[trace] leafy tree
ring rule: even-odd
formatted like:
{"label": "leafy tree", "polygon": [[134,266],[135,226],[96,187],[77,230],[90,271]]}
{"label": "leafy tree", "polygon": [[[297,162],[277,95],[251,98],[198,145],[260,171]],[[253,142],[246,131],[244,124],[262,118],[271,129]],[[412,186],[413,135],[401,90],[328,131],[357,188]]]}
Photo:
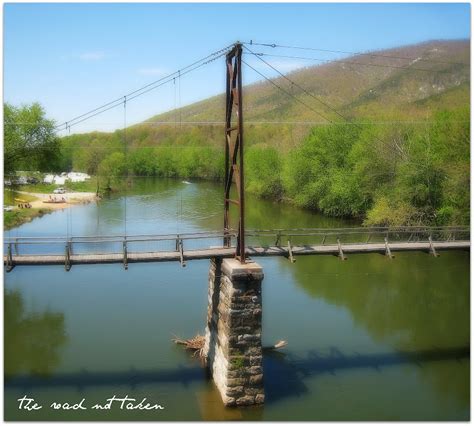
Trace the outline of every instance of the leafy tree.
{"label": "leafy tree", "polygon": [[114,152],[105,158],[100,164],[98,168],[98,172],[99,176],[107,181],[109,186],[112,181],[120,177],[125,175],[127,171],[127,165],[126,161],[125,154],[121,152]]}
{"label": "leafy tree", "polygon": [[262,197],[279,199],[283,193],[283,189],[281,179],[282,161],[279,154],[276,149],[262,145],[253,145],[245,152],[245,165],[246,189],[250,192]]}
{"label": "leafy tree", "polygon": [[5,103],[4,106],[4,173],[8,174],[20,169],[48,171],[51,170],[59,170],[61,165],[60,150],[60,144],[54,129],[54,121],[46,119],[44,110],[39,103],[35,103],[18,107]]}

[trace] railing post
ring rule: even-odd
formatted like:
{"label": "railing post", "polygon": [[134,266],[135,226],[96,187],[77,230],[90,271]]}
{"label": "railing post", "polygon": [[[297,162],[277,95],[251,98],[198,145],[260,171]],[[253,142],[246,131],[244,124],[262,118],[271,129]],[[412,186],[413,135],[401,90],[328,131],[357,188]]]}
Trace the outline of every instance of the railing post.
{"label": "railing post", "polygon": [[277,233],[277,238],[275,244],[275,246],[280,246],[281,242],[281,233],[280,229]]}
{"label": "railing post", "polygon": [[289,259],[291,263],[295,263],[296,260],[294,259],[293,255],[291,242],[291,238],[289,238],[288,241],[288,249]]}
{"label": "railing post", "polygon": [[342,244],[341,246],[340,240],[338,237],[337,240],[339,253],[338,255],[341,260],[347,260],[347,258],[344,253],[342,249]]}
{"label": "railing post", "polygon": [[176,240],[176,251],[178,251],[180,256],[180,263],[182,267],[186,267],[186,263],[184,259],[184,250],[183,241],[181,237],[180,239],[178,234],[178,238]]}
{"label": "railing post", "polygon": [[123,242],[123,265],[125,270],[128,270],[128,254],[126,236]]}
{"label": "railing post", "polygon": [[430,234],[429,236],[430,252],[434,257],[439,257],[439,255],[436,251],[432,240],[432,236]]}
{"label": "railing post", "polygon": [[391,251],[389,246],[387,237],[384,238],[385,244],[385,250],[386,248],[385,255],[387,256],[391,259],[395,258],[394,257],[394,255],[392,255]]}
{"label": "railing post", "polygon": [[7,255],[6,272],[11,272],[14,267],[12,254],[12,250],[11,243],[8,244]]}
{"label": "railing post", "polygon": [[68,271],[71,269],[71,257],[70,259],[71,253],[71,241],[67,241],[65,249],[65,270]]}

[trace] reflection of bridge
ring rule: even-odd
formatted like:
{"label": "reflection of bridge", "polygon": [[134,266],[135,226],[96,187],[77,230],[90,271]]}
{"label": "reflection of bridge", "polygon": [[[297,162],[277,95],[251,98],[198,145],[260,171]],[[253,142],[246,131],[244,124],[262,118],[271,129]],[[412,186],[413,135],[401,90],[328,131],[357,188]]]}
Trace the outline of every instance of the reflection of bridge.
{"label": "reflection of bridge", "polygon": [[[187,260],[222,258],[232,258],[235,254],[235,248],[222,246],[223,233],[216,232],[195,233],[168,235],[108,236],[60,237],[29,237],[5,238],[6,247],[4,261],[7,272],[16,266],[51,265],[64,265],[67,271],[74,265],[84,264],[121,263],[127,269],[128,263],[178,261],[184,266]],[[273,230],[251,231],[246,232],[246,240],[255,242],[254,246],[246,247],[246,255],[252,257],[275,256],[284,256],[294,262],[297,255],[336,255],[346,260],[346,254],[361,253],[381,253],[393,258],[393,252],[410,251],[426,251],[436,256],[438,251],[447,250],[470,249],[470,232],[468,227],[404,227],[402,228],[356,228]],[[236,238],[235,234],[226,233],[224,238]]]}

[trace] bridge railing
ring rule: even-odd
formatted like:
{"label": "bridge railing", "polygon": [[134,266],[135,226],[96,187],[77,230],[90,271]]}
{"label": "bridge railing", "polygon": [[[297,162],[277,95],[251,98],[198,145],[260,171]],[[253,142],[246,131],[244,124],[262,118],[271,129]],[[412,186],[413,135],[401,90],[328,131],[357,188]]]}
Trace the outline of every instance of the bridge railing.
{"label": "bridge railing", "polygon": [[247,232],[247,242],[249,246],[287,246],[289,242],[293,246],[315,245],[348,244],[355,243],[359,244],[382,243],[386,240],[390,242],[416,242],[441,241],[470,240],[470,228],[466,226],[435,227],[407,226],[405,227],[362,227],[340,228],[308,228],[286,229],[258,230]]}
{"label": "bridge railing", "polygon": [[[150,253],[163,252],[170,252],[184,250],[201,250],[213,247],[223,247],[224,232],[205,232],[174,234],[150,235],[146,234],[129,236],[118,235],[102,236],[43,237],[13,237],[4,239],[4,254],[11,250],[13,255],[64,255],[65,250],[69,250],[70,254],[110,254],[128,252]],[[236,233],[230,233],[231,244],[235,245]]]}
{"label": "bridge railing", "polygon": [[[136,235],[84,236],[58,237],[16,237],[4,239],[4,253],[11,251],[12,255],[64,255],[68,249],[70,254],[107,254],[128,252],[133,253],[186,251],[201,250],[212,248],[223,247],[224,234],[220,231],[157,235]],[[470,227],[422,227],[412,226],[410,227],[391,227],[313,228],[256,230],[246,232],[246,242],[248,247],[262,247],[277,246],[282,247],[312,245],[351,244],[351,243],[364,244],[391,242],[414,242],[470,240]],[[236,246],[236,233],[232,231],[230,235],[232,248]]]}

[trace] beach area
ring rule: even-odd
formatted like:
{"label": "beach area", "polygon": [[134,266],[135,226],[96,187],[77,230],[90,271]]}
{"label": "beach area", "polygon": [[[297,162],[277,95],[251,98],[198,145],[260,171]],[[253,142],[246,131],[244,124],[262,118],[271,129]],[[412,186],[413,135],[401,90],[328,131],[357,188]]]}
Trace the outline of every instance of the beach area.
{"label": "beach area", "polygon": [[[36,218],[57,210],[62,210],[77,205],[86,204],[95,201],[99,199],[95,192],[67,192],[63,194],[52,194],[24,191],[4,191],[4,205],[9,205],[11,210],[4,210],[3,219],[4,230],[8,230],[29,222]],[[19,207],[20,204],[27,204],[31,207],[23,208]],[[50,202],[55,200],[59,202]],[[17,201],[22,200],[22,202]]]}
{"label": "beach area", "polygon": [[[77,204],[84,204],[98,200],[96,193],[92,192],[67,192],[63,194],[48,194],[31,192],[21,191],[17,191],[16,194],[23,194],[35,198],[29,202],[32,208],[55,210],[67,208]],[[48,202],[52,200],[64,200],[64,202]],[[19,209],[16,205],[14,208]]]}

